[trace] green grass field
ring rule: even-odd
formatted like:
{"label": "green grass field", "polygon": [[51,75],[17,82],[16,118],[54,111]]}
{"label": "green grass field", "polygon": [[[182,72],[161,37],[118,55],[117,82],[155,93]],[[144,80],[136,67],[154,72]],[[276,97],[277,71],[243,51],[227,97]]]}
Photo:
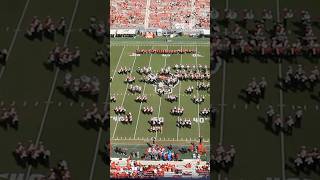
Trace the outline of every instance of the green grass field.
{"label": "green grass field", "polygon": [[[74,66],[71,72],[74,76],[87,75],[91,76],[96,75],[101,82],[106,82],[107,66],[98,66],[91,62],[96,50],[106,46],[96,42],[80,30],[89,26],[88,21],[89,17],[94,16],[101,20],[106,20],[107,1],[93,0],[72,0],[68,1],[58,0],[53,1],[33,0],[2,0],[0,4],[0,47],[9,49],[8,65],[0,67],[3,73],[0,80],[0,101],[6,105],[15,104],[20,121],[19,130],[0,128],[0,139],[1,143],[0,154],[0,175],[14,179],[14,173],[19,173],[23,176],[28,173],[32,174],[37,173],[47,175],[50,169],[41,165],[34,167],[22,167],[17,164],[12,153],[19,141],[25,143],[29,140],[42,141],[52,154],[49,167],[55,166],[59,160],[64,159],[69,163],[72,179],[106,179],[107,169],[99,152],[104,150],[103,146],[108,134],[102,130],[86,129],[78,124],[86,108],[91,106],[93,101],[84,97],[80,97],[78,103],[61,94],[57,89],[63,82],[65,71],[49,70],[43,65],[47,60],[49,51],[58,43],[62,47],[65,41],[70,48],[79,46],[81,53],[80,67]],[[24,34],[31,22],[33,16],[37,16],[42,20],[50,15],[56,21],[63,15],[67,21],[67,28],[71,29],[65,37],[58,35],[54,42],[47,39],[31,41],[25,38]],[[101,90],[97,102],[102,110],[107,96],[106,83],[101,83]]]}
{"label": "green grass field", "polygon": [[[194,90],[194,92],[190,95],[183,93],[187,87],[192,85],[195,89],[198,82],[193,82],[189,81],[180,83],[174,88],[172,94],[177,95],[179,100],[176,102],[171,103],[165,100],[166,95],[161,97],[156,94],[153,86],[139,81],[142,76],[136,72],[137,68],[150,65],[153,71],[159,71],[161,68],[169,66],[173,67],[175,64],[206,65],[209,67],[210,62],[209,59],[210,51],[209,40],[183,38],[175,39],[171,42],[167,43],[162,39],[148,41],[144,40],[141,41],[112,39],[110,50],[111,54],[110,71],[110,75],[113,79],[110,85],[110,95],[116,95],[117,101],[111,104],[110,111],[111,115],[110,130],[110,136],[113,147],[123,144],[130,146],[135,146],[136,149],[145,150],[146,146],[146,142],[150,142],[151,138],[155,136],[159,143],[165,144],[188,145],[192,142],[198,142],[201,135],[206,145],[210,144],[210,128],[208,119],[204,120],[203,123],[198,122],[193,122],[191,129],[185,128],[180,128],[176,127],[176,123],[177,117],[170,115],[170,109],[176,106],[183,106],[185,110],[182,118],[199,118],[199,110],[210,107],[210,96],[208,92]],[[147,103],[142,104],[134,101],[137,95],[133,95],[127,89],[127,85],[123,82],[127,75],[121,75],[117,73],[120,67],[132,68],[132,75],[137,78],[134,84],[142,86],[142,94],[147,95],[148,99]],[[168,57],[164,57],[161,55],[143,55],[135,57],[129,55],[139,49],[182,49],[180,48],[197,50],[203,57],[194,57],[190,54],[176,55],[172,55]],[[127,109],[127,112],[132,112],[133,116],[133,124],[124,124],[111,118],[116,115],[113,110],[115,107],[122,105]],[[148,121],[152,117],[164,117],[164,124],[162,133],[153,133],[148,131],[149,126]],[[197,94],[206,96],[205,102],[199,105],[193,104],[191,98]],[[153,115],[147,115],[140,113],[143,106],[153,106],[154,110]]]}
{"label": "green grass field", "polygon": [[[232,62],[223,62],[218,72],[213,75],[214,99],[213,105],[217,107],[218,111],[217,121],[213,130],[214,137],[213,144],[234,144],[237,150],[235,163],[228,173],[224,172],[215,172],[217,179],[244,180],[262,180],[268,177],[284,179],[295,178],[301,179],[306,178],[315,180],[320,179],[319,173],[313,172],[296,174],[292,169],[293,165],[289,160],[295,157],[301,145],[309,147],[319,147],[319,121],[320,113],[318,109],[319,101],[311,97],[316,96],[320,89],[319,85],[315,87],[314,91],[301,91],[294,92],[290,91],[286,92],[277,87],[278,77],[283,76],[290,64],[295,70],[298,64],[302,64],[306,72],[310,72],[314,66],[319,64],[318,58],[312,60],[302,57],[299,58],[295,61],[289,61],[284,58],[280,64],[269,59],[267,63],[260,63],[260,61],[251,57],[248,63],[244,63],[235,58],[231,58]],[[320,5],[318,1],[310,0],[301,1],[295,0],[262,0],[258,1],[252,0],[227,0],[225,1],[216,1],[214,8],[221,10],[228,8],[240,11],[244,9],[252,9],[259,18],[264,8],[272,10],[275,18],[277,14],[277,9],[282,11],[283,8],[291,8],[297,15],[289,24],[289,28],[292,32],[289,38],[297,38],[296,31],[302,31],[293,23],[300,21],[299,12],[304,9],[309,11],[315,20],[320,16],[318,9]],[[302,106],[304,110],[304,116],[301,128],[295,128],[292,135],[278,134],[278,135],[266,130],[264,124],[257,119],[260,117],[264,117],[267,106],[272,104],[277,112],[283,111],[283,115],[286,116],[294,112],[296,106]],[[248,104],[238,97],[241,89],[245,88],[253,76],[259,79],[263,76],[267,77],[268,85],[265,98],[257,104],[253,103]],[[319,36],[319,27],[315,24],[314,31]],[[253,29],[253,22],[249,27]],[[272,28],[271,25],[266,28]]]}

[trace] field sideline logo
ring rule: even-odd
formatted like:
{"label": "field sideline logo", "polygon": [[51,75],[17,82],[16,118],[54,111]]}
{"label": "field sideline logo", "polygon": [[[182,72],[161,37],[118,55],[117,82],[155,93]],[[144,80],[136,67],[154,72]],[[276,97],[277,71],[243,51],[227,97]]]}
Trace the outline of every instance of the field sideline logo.
{"label": "field sideline logo", "polygon": [[[0,180],[4,179],[13,180],[26,180],[25,177],[25,173],[1,173],[0,176]],[[42,178],[45,177],[44,175],[40,174],[31,174],[28,180],[37,180]]]}

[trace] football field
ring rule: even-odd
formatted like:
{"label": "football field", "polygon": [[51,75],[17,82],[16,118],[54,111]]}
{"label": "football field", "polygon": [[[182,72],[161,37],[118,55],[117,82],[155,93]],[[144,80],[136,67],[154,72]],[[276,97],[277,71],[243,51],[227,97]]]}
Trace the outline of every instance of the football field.
{"label": "football field", "polygon": [[[105,44],[96,42],[82,31],[89,26],[89,17],[95,16],[102,21],[106,21],[106,11],[108,2],[99,0],[72,0],[68,1],[60,0],[49,1],[37,0],[1,0],[0,5],[0,48],[8,48],[7,64],[0,66],[0,98],[1,106],[15,106],[20,121],[18,129],[0,127],[0,179],[24,179],[28,176],[32,179],[38,175],[48,175],[50,168],[56,167],[59,160],[67,160],[72,179],[82,180],[86,179],[106,179],[107,167],[103,159],[104,145],[108,133],[101,129],[85,128],[78,123],[86,109],[96,102],[102,111],[107,95],[107,89],[106,79],[108,67],[104,64],[99,66],[90,61],[95,55],[96,50],[106,48]],[[99,97],[95,100],[81,96],[76,101],[61,92],[60,88],[63,84],[65,72],[70,72],[73,76],[78,77],[82,75],[95,76],[101,81]],[[63,16],[66,20],[66,32],[64,36],[57,34],[53,41],[46,38],[31,40],[25,38],[25,33],[35,15],[43,22],[48,15],[56,22]],[[43,143],[51,152],[49,167],[39,164],[35,166],[28,165],[23,166],[16,161],[13,154],[18,142],[28,145],[30,140],[35,144]],[[73,66],[71,70],[65,70],[54,67],[51,69],[46,67],[49,53],[56,45],[69,47],[72,49],[78,46],[81,52],[79,66]]]}
{"label": "football field", "polygon": [[[233,166],[228,172],[222,171],[214,171],[216,179],[244,180],[289,179],[311,179],[316,180],[320,178],[318,167],[314,170],[297,171],[294,165],[293,160],[303,145],[310,149],[320,147],[319,138],[319,119],[320,115],[319,106],[319,94],[320,88],[318,83],[313,89],[295,90],[286,90],[279,87],[279,79],[283,78],[290,65],[295,71],[300,63],[308,74],[314,67],[319,65],[319,59],[309,57],[301,56],[297,58],[281,59],[269,58],[266,62],[262,62],[261,59],[254,57],[249,57],[247,62],[235,57],[231,57],[222,61],[217,65],[219,69],[212,75],[214,83],[213,98],[214,99],[213,106],[217,107],[217,120],[214,125],[213,133],[214,135],[213,144],[235,145],[237,152]],[[232,9],[242,13],[244,9],[253,9],[257,19],[261,19],[261,15],[264,9],[271,10],[275,20],[283,15],[281,13],[284,8],[292,9],[295,14],[294,18],[288,22],[288,34],[290,42],[299,37],[303,30],[299,24],[301,19],[300,12],[308,9],[314,21],[312,26],[315,34],[318,38],[320,33],[318,20],[320,15],[318,9],[320,5],[318,1],[310,0],[301,1],[297,0],[226,0],[216,2],[213,8],[218,9],[221,13],[225,9]],[[295,113],[299,105],[303,110],[303,119],[300,127],[293,128],[292,134],[282,133],[275,133],[263,122],[266,117],[266,110],[270,104],[283,119]],[[254,76],[259,82],[261,77],[265,77],[268,83],[266,91],[265,98],[257,102],[249,102],[243,97],[242,93]],[[226,27],[222,21],[218,20],[223,32]],[[249,29],[254,29],[254,24],[252,21],[248,24]],[[273,23],[269,23],[266,28],[271,31]],[[246,35],[247,31],[242,26],[241,31]],[[235,23],[231,23],[230,30]]]}
{"label": "football field", "polygon": [[[176,95],[179,99],[175,102],[170,102],[165,99],[166,95],[160,96],[155,92],[155,87],[151,84],[138,81],[143,77],[136,72],[139,67],[150,66],[153,72],[157,72],[168,66],[172,67],[177,64],[190,65],[190,66],[205,65],[209,68],[210,63],[209,59],[210,51],[209,40],[190,38],[175,39],[171,42],[165,42],[165,39],[161,38],[158,40],[128,40],[130,41],[116,39],[111,41],[110,53],[110,74],[112,81],[110,84],[110,95],[116,97],[116,102],[111,103],[110,110],[110,137],[113,146],[118,146],[122,144],[126,146],[137,146],[136,149],[145,150],[147,142],[151,142],[151,138],[156,138],[156,142],[167,145],[190,145],[191,142],[198,142],[200,136],[203,137],[203,141],[207,147],[210,142],[210,125],[209,118],[198,115],[202,109],[210,107],[210,96],[209,91],[197,90],[198,81],[183,81],[178,83],[172,90],[172,95]],[[129,84],[123,83],[127,75],[122,75],[117,72],[121,67],[126,67],[131,69],[131,75],[137,79],[133,85],[138,85],[142,87],[141,95],[146,95],[148,99],[146,103],[134,102],[137,95],[128,91]],[[164,56],[160,54],[147,54],[139,56],[131,56],[137,49],[166,49],[170,50],[191,49],[196,51],[201,56],[194,56],[191,54],[177,54],[168,56]],[[184,112],[181,118],[192,119],[192,124],[191,128],[178,128],[176,125],[177,116],[172,116],[169,111],[174,107],[184,107]],[[122,106],[126,108],[127,112],[131,112],[133,116],[133,120],[132,124],[121,123],[115,114],[114,110],[116,106]],[[148,132],[150,126],[148,122],[153,117],[164,118],[164,124],[161,132]],[[152,106],[154,110],[153,115],[148,115],[141,112],[141,109],[146,106]],[[205,101],[199,105],[192,102],[193,95],[205,97]],[[194,90],[192,94],[186,94],[185,91],[189,86],[193,86]]]}

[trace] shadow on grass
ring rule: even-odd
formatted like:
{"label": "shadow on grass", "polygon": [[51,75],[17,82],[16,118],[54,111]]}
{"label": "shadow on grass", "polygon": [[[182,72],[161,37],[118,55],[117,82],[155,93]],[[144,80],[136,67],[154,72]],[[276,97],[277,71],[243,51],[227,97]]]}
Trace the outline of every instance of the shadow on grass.
{"label": "shadow on grass", "polygon": [[63,90],[65,89],[61,86],[59,86],[55,88],[57,89],[57,90],[68,99],[70,99],[76,102],[79,102],[79,97],[81,96],[88,99],[92,100],[92,101],[97,103],[99,99],[99,95],[98,94],[96,95],[92,95],[88,93],[81,93],[81,92],[74,94],[71,92],[67,90]]}
{"label": "shadow on grass", "polygon": [[315,94],[311,94],[310,97],[311,99],[317,101],[319,104],[320,102],[320,97],[319,96]]}
{"label": "shadow on grass", "polygon": [[259,104],[260,100],[260,98],[258,97],[252,97],[248,96],[245,89],[241,89],[241,91],[239,95],[238,96],[239,99],[242,100],[247,104],[252,104],[250,103]]}
{"label": "shadow on grass", "polygon": [[21,168],[26,168],[27,166],[27,160],[26,159],[24,160],[20,159],[15,152],[12,152],[12,156],[13,156],[18,166],[23,167]]}
{"label": "shadow on grass", "polygon": [[272,124],[270,123],[273,123],[269,121],[265,118],[260,116],[258,116],[257,120],[264,125],[264,129],[267,131],[268,131],[277,136],[279,136],[280,132],[281,131],[276,131],[272,128]]}
{"label": "shadow on grass", "polygon": [[2,120],[4,121],[0,121],[0,127],[4,128],[3,129],[3,130],[8,131],[9,127],[15,130],[16,132],[18,129],[19,125],[17,124],[13,124],[9,122],[11,121],[7,120]]}
{"label": "shadow on grass", "polygon": [[99,149],[98,154],[102,162],[106,165],[108,165],[108,162],[107,162],[109,159],[109,165],[110,163],[110,159],[108,155],[105,151]]}
{"label": "shadow on grass", "polygon": [[78,95],[74,95],[70,92],[69,91],[65,91],[63,87],[62,86],[58,86],[57,89],[58,91],[68,99],[70,99],[76,102],[79,102],[79,96]]}
{"label": "shadow on grass", "polygon": [[98,38],[100,37],[96,37],[91,34],[88,29],[82,29],[82,32],[85,32],[83,33],[97,42],[97,43],[102,44],[104,43],[105,37],[105,36]]}
{"label": "shadow on grass", "polygon": [[94,123],[90,121],[78,120],[78,124],[83,128],[87,130],[95,129],[93,130],[98,131],[99,131],[100,127],[100,126],[95,123]]}
{"label": "shadow on grass", "polygon": [[13,156],[18,166],[23,167],[21,168],[25,168],[30,165],[35,168],[36,168],[40,165],[44,166],[45,168],[49,168],[50,166],[50,159],[41,159],[42,158],[41,156],[38,158],[41,158],[36,160],[35,160],[28,157],[26,157],[22,159],[14,152],[12,152],[12,156]]}
{"label": "shadow on grass", "polygon": [[303,164],[299,167],[296,166],[294,162],[294,158],[293,157],[289,157],[289,159],[287,163],[285,163],[285,169],[289,171],[295,175],[298,176],[305,175],[309,176],[313,174],[314,173],[318,175],[320,175],[320,168],[316,165],[315,164],[310,166]]}

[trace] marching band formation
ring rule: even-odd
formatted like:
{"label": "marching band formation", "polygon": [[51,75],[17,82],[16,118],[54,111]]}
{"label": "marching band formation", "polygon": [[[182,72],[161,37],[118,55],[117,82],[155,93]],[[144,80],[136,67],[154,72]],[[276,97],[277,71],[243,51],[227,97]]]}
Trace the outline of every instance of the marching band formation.
{"label": "marching band formation", "polygon": [[[264,10],[262,16],[261,15],[262,20],[257,19],[256,16],[252,10],[245,10],[241,13],[230,9],[224,12],[224,18],[218,10],[213,10],[213,37],[214,35],[213,44],[213,52],[215,56],[233,56],[244,57],[251,56],[264,57],[268,58],[272,57],[285,58],[294,58],[300,56],[319,57],[320,53],[320,47],[317,41],[319,39],[315,36],[312,24],[312,18],[309,12],[305,10],[301,11],[300,14],[295,14],[291,9],[284,9],[282,13],[281,20],[274,25],[270,32],[266,27],[266,23],[275,21],[275,18],[270,10]],[[298,39],[289,41],[289,36],[292,32],[287,29],[287,23],[295,16],[300,16],[300,23],[302,26],[301,34]],[[223,32],[217,22],[224,19],[229,24],[232,22],[236,23],[232,29],[227,29]],[[252,30],[247,29],[246,24],[250,21],[255,22],[255,28]],[[242,24],[235,21],[241,16],[242,18]],[[241,26],[245,26],[245,31],[242,30]]]}
{"label": "marching band formation", "polygon": [[107,123],[107,119],[108,117],[107,112],[100,112],[97,106],[98,105],[94,103],[91,108],[87,108],[83,117],[82,120],[89,125],[101,127],[106,127]]}
{"label": "marching band formation", "polygon": [[54,40],[56,32],[61,34],[63,35],[65,34],[66,22],[65,18],[63,17],[62,17],[55,23],[53,19],[49,16],[46,17],[44,21],[42,21],[36,16],[34,16],[28,29],[27,28],[26,37],[27,37],[32,40],[36,38],[42,39],[43,35],[44,36],[50,39]]}
{"label": "marching band formation", "polygon": [[46,176],[39,180],[69,180],[71,179],[71,175],[70,170],[69,170],[67,161],[63,160],[62,160],[60,161],[59,161],[56,167],[50,169],[49,175]]}
{"label": "marching band formation", "polygon": [[217,170],[221,169],[226,170],[233,166],[234,161],[236,152],[234,145],[225,146],[221,145],[217,145],[219,146],[215,148],[213,148],[213,153],[211,156],[213,157],[211,158],[213,161],[213,168]]}
{"label": "marching band formation", "polygon": [[[210,72],[208,66],[204,65],[198,64],[198,66],[194,65],[184,64],[175,64],[173,67],[169,66],[162,68],[158,71],[152,71],[152,68],[145,66],[141,67],[137,67],[136,72],[143,77],[140,80],[140,81],[154,86],[157,94],[161,96],[166,93],[165,100],[172,103],[178,101],[179,96],[172,94],[171,89],[178,84],[179,81],[201,81],[201,82],[197,83],[197,90],[204,90],[208,91],[210,87],[210,83],[202,82],[204,80],[210,80]],[[134,85],[136,78],[131,74],[133,70],[125,66],[121,66],[117,71],[119,75],[126,75],[124,83],[129,83],[128,90],[130,93],[135,94],[137,93],[139,95],[135,98],[135,102],[142,103],[146,103],[148,99],[147,95],[143,94],[142,87],[138,85]],[[152,132],[161,132],[162,127],[163,123],[161,119],[153,119],[149,121],[150,126],[149,131]],[[119,119],[127,119],[126,110],[123,106],[117,106],[114,111],[118,116],[123,117]],[[183,116],[184,109],[182,106],[178,107],[174,106],[170,111],[170,114],[174,116]],[[181,128],[186,127],[191,128],[191,120],[184,119],[186,120],[177,120],[177,127]],[[152,115],[154,111],[153,106],[145,106],[141,108],[141,113],[148,115]],[[205,96],[198,96],[194,95],[191,99],[194,104],[200,104],[205,101]],[[206,108],[199,112],[199,115],[204,117],[209,116],[210,110]],[[185,93],[192,94],[194,87],[190,85],[185,91]],[[116,102],[117,98],[114,93],[110,98],[112,102]],[[120,121],[125,123],[128,121]],[[132,115],[130,119],[132,122]],[[188,52],[187,50],[182,52]]]}
{"label": "marching band formation", "polygon": [[14,106],[7,107],[5,106],[1,106],[0,109],[0,124],[4,126],[4,127],[8,127],[8,126],[12,127],[16,129],[18,128],[19,120],[16,109]]}
{"label": "marching band formation", "polygon": [[[60,17],[59,19],[55,19],[50,16],[43,18],[37,16],[33,16],[31,22],[25,31],[23,32],[25,37],[30,40],[34,40],[37,39],[41,41],[45,38],[55,41],[57,33],[63,36],[67,33],[66,32],[67,21],[65,17]],[[52,152],[46,148],[42,142],[34,142],[30,140],[27,144],[18,142],[13,154],[19,164],[24,166],[29,165],[35,166],[40,163],[49,167],[49,160]],[[72,93],[75,97],[79,94],[88,94],[91,96],[98,96],[100,89],[100,80],[95,76],[90,77],[86,75],[83,75],[79,77],[74,77],[69,73],[67,72],[64,77],[63,91]],[[49,53],[47,64],[51,65],[52,64],[59,67],[74,64],[79,65],[80,55],[80,50],[77,46],[73,49],[56,45]],[[96,104],[93,104],[93,107],[86,109],[86,110],[81,121],[89,124],[105,128],[108,116],[106,111],[100,112]],[[9,126],[17,129],[19,124],[18,114],[14,105],[6,106],[0,105],[0,125],[6,128]],[[50,169],[50,174],[40,179],[45,180],[70,180],[71,176],[67,162],[61,159],[56,168]],[[94,17],[90,17],[90,26],[87,30],[89,35],[98,40],[103,40],[106,35],[106,24],[99,22]],[[106,63],[108,60],[108,56],[107,51],[101,49],[97,49],[95,56],[92,60],[96,63]],[[10,50],[4,48],[0,50],[0,63],[4,65],[6,62],[8,54]],[[130,112],[128,116],[132,121],[132,116]],[[18,28],[14,31],[20,31]]]}
{"label": "marching band formation", "polygon": [[150,49],[146,50],[144,49],[143,49],[136,50],[135,54],[187,54],[196,53],[196,51],[194,50],[189,49],[185,49],[179,50],[181,49],[175,50],[159,49]]}
{"label": "marching band formation", "polygon": [[147,130],[150,132],[162,132],[162,128],[164,124],[164,119],[162,118],[154,117],[149,120],[148,121],[149,125],[150,123],[150,128]]}
{"label": "marching band formation", "polygon": [[260,98],[264,98],[265,97],[265,93],[267,85],[267,83],[265,77],[262,77],[260,82],[257,82],[255,77],[253,77],[251,82],[250,82],[245,90],[248,102],[249,101],[251,101],[258,102]]}
{"label": "marching band formation", "polygon": [[99,23],[96,17],[92,17],[88,20],[90,20],[90,25],[87,31],[88,34],[93,38],[101,42],[102,42],[107,34],[106,33],[106,28],[107,28],[104,22],[103,21],[99,21]]}
{"label": "marching band formation", "polygon": [[65,74],[63,88],[65,92],[70,92],[73,96],[78,97],[79,94],[87,94],[92,96],[96,96],[99,94],[100,88],[100,83],[99,79],[95,76],[90,77],[86,75],[79,76],[81,77],[79,78],[73,78],[71,74],[69,72]]}
{"label": "marching band formation", "polygon": [[296,169],[298,172],[299,174],[299,171],[316,171],[318,166],[320,165],[320,152],[318,148],[316,147],[312,148],[308,148],[305,146],[301,146],[300,149],[295,158],[293,161],[294,164]]}
{"label": "marching band formation", "polygon": [[4,64],[6,62],[6,58],[8,54],[8,50],[4,48],[2,49],[0,49],[0,63]]}
{"label": "marching band formation", "polygon": [[16,148],[14,152],[16,158],[19,163],[24,165],[28,164],[31,165],[35,165],[39,163],[46,164],[50,163],[49,162],[49,159],[51,155],[51,151],[46,148],[45,147],[42,142],[39,142],[39,145],[34,144],[31,140],[28,143],[28,145],[25,145],[19,141]]}
{"label": "marching band formation", "polygon": [[189,119],[185,119],[187,118],[181,119],[179,118],[176,122],[176,126],[180,128],[185,128],[183,127],[191,128],[192,124],[192,121]]}
{"label": "marching band formation", "polygon": [[153,114],[153,110],[154,111],[152,106],[149,107],[148,105],[147,107],[143,107],[142,112],[145,114],[151,114],[149,115]]}
{"label": "marching band formation", "polygon": [[[285,91],[301,91],[308,90],[313,91],[315,86],[319,83],[320,77],[318,66],[316,64],[310,71],[306,71],[300,60],[304,60],[308,59],[315,64],[320,56],[320,46],[314,25],[319,23],[317,19],[312,17],[308,10],[302,10],[299,12],[286,8],[281,10],[279,15],[275,16],[272,10],[265,9],[259,14],[251,9],[246,9],[237,11],[233,9],[228,9],[221,11],[213,8],[212,19],[213,32],[212,47],[213,59],[216,64],[222,59],[228,61],[232,61],[231,57],[235,57],[243,62],[251,60],[251,57],[265,63],[269,60],[278,61],[285,59],[298,65],[289,65],[283,77],[279,78],[277,86]],[[269,105],[265,113],[264,123],[268,129],[275,133],[283,132],[284,134],[291,135],[294,128],[301,127],[304,111],[302,106],[294,106],[294,112],[287,112],[282,117],[281,113],[276,111],[272,105]],[[305,172],[318,171],[320,156],[318,148],[308,149],[303,145],[296,157],[292,162],[295,166],[297,175],[301,171]],[[267,80],[264,76],[259,81],[254,76],[246,88],[241,91],[245,94],[248,102],[253,101],[259,104],[259,99],[264,97],[268,85]],[[233,147],[228,149],[233,149],[234,153],[229,153],[224,147],[220,146],[214,150],[214,168],[223,168],[228,169],[233,163],[235,151]],[[212,117],[213,122],[216,119],[217,111],[214,107]],[[292,23],[297,29],[290,29]],[[189,88],[186,93],[193,89]],[[297,59],[303,57],[307,59]]]}
{"label": "marching band formation", "polygon": [[63,48],[59,46],[56,46],[54,49],[49,52],[48,63],[49,64],[54,64],[59,66],[59,65],[63,66],[68,64],[73,63],[79,64],[80,56],[80,51],[78,47],[75,47],[75,50],[73,51],[66,47]]}
{"label": "marching band formation", "polygon": [[108,55],[107,51],[100,49],[98,49],[95,54],[95,57],[93,58],[93,62],[99,64],[103,63],[107,63],[108,59]]}
{"label": "marching band formation", "polygon": [[284,77],[281,81],[282,81],[282,88],[285,90],[294,90],[298,89],[302,90],[309,89],[313,90],[314,86],[318,83],[319,83],[319,73],[318,66],[314,66],[314,68],[308,75],[305,71],[302,65],[300,63],[297,68],[295,72],[292,66],[288,66],[288,68]]}
{"label": "marching band formation", "polygon": [[283,131],[284,133],[291,134],[292,132],[293,127],[299,127],[301,126],[301,122],[303,115],[303,111],[301,106],[297,106],[297,109],[295,113],[291,115],[286,116],[285,118],[281,118],[280,114],[275,111],[272,105],[269,105],[267,110],[266,113],[267,117],[266,119],[266,123],[267,127],[272,129],[275,132]]}

